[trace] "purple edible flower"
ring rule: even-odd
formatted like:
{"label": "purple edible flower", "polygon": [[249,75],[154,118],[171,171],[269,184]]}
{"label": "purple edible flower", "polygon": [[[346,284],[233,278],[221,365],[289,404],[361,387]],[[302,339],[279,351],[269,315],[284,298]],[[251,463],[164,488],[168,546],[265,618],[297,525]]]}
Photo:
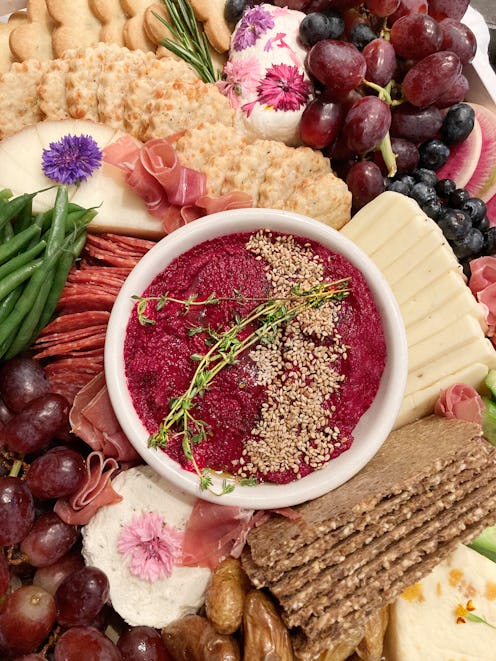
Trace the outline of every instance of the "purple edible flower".
{"label": "purple edible flower", "polygon": [[255,44],[259,37],[269,30],[274,27],[274,19],[270,12],[259,6],[256,6],[251,9],[247,10],[243,16],[237,29],[232,44],[235,51],[240,51],[252,46]]}
{"label": "purple edible flower", "polygon": [[78,184],[88,178],[101,165],[102,153],[93,137],[89,135],[65,135],[59,141],[50,143],[48,149],[44,149],[42,155],[42,168],[45,175],[60,184]]}
{"label": "purple edible flower", "polygon": [[282,63],[272,65],[266,72],[265,78],[260,82],[257,88],[258,96],[258,103],[264,104],[277,110],[290,111],[297,111],[307,102],[310,94],[310,83],[304,79],[303,73],[299,71],[297,67]]}

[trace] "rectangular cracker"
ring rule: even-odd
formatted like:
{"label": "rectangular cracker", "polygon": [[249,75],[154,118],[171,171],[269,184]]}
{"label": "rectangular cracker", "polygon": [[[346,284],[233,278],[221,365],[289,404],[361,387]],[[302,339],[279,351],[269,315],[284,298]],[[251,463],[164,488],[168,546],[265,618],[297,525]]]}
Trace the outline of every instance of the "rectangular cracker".
{"label": "rectangular cracker", "polygon": [[47,63],[46,69],[43,73],[38,88],[39,102],[40,108],[45,118],[49,120],[62,120],[70,117],[66,95],[66,76],[69,69],[69,61],[65,58],[58,58]]}
{"label": "rectangular cracker", "polygon": [[37,60],[28,60],[21,63],[14,63],[9,70],[0,77],[0,139],[12,134],[27,126],[39,122],[44,118],[40,108],[38,94],[38,88],[45,66],[44,62]]}
{"label": "rectangular cracker", "polygon": [[104,69],[108,48],[104,43],[96,46],[80,49],[69,60],[69,69],[66,75],[66,94],[68,111],[74,119],[84,119],[99,122],[98,101],[98,90],[100,83],[100,77]]}

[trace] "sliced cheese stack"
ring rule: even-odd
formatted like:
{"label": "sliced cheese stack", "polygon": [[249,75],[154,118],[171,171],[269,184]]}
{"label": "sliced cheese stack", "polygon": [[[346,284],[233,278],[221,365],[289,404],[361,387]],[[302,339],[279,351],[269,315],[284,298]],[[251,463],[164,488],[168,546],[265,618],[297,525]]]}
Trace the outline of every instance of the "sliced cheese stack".
{"label": "sliced cheese stack", "polygon": [[297,658],[307,661],[328,650],[330,645],[343,645],[360,636],[368,618],[379,609],[395,601],[402,591],[425,576],[458,544],[469,541],[496,519],[496,449],[481,438],[479,426],[465,421],[429,416],[392,432],[380,450],[362,471],[342,486],[320,498],[297,507],[298,521],[278,516],[250,532],[242,563],[255,586],[268,588],[281,606],[283,619],[290,629]]}
{"label": "sliced cheese stack", "polygon": [[432,412],[435,403],[441,391],[454,383],[461,382],[479,389],[489,368],[496,367],[496,351],[485,335],[485,313],[468,288],[460,265],[437,224],[425,215],[414,200],[394,192],[386,192],[358,212],[341,231],[365,252],[382,271],[398,302],[405,323],[409,354],[409,370],[404,399],[396,423],[397,428]]}
{"label": "sliced cheese stack", "polygon": [[485,618],[492,626],[496,623],[496,563],[464,545],[460,545],[425,578],[406,589],[390,608],[390,620],[386,638],[387,661],[415,661],[431,658],[435,649],[435,659],[455,661],[486,661],[496,657],[496,630],[490,626],[468,621],[462,622],[457,619],[463,616],[467,601],[471,599],[472,615]]}

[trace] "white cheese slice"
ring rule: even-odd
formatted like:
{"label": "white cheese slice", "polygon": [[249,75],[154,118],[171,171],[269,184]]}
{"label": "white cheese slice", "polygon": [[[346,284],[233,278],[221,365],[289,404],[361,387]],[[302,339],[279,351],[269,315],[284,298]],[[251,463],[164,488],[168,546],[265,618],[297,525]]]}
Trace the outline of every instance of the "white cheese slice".
{"label": "white cheese slice", "polygon": [[210,569],[174,566],[171,576],[151,582],[134,575],[129,571],[127,558],[118,552],[118,539],[123,526],[138,515],[148,512],[158,512],[167,524],[183,531],[189,518],[195,499],[178,490],[163,479],[148,466],[140,466],[122,472],[112,482],[113,489],[124,498],[121,502],[101,508],[83,529],[83,555],[87,564],[100,568],[107,575],[110,585],[110,599],[114,609],[131,626],[143,625],[160,628],[189,613],[194,613],[203,605],[205,592],[211,576]]}
{"label": "white cheese slice", "polygon": [[466,546],[460,545],[424,579],[407,589],[390,608],[390,617],[386,637],[386,660],[391,661],[489,661],[496,659],[496,630],[487,625],[467,620],[463,623],[457,623],[457,610],[459,606],[466,607],[469,598],[475,608],[472,614],[485,618],[491,625],[496,625],[496,564]]}
{"label": "white cheese slice", "polygon": [[341,231],[366,252],[384,274],[398,302],[406,328],[409,364],[409,372],[404,399],[395,428],[433,412],[434,405],[442,390],[457,382],[462,382],[477,388],[481,386],[489,368],[496,367],[496,351],[485,335],[486,327],[484,311],[468,289],[462,269],[436,223],[426,216],[414,200],[394,192],[385,192],[356,214]]}

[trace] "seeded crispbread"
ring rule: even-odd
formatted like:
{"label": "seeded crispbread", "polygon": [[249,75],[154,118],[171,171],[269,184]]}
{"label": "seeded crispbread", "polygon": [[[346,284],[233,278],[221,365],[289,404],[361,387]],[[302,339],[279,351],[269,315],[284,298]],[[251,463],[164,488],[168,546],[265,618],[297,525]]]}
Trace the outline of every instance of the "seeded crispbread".
{"label": "seeded crispbread", "polygon": [[37,123],[44,118],[40,108],[37,90],[46,64],[38,60],[28,60],[21,63],[14,63],[9,70],[0,76],[0,138],[10,135],[27,126]]}
{"label": "seeded crispbread", "polygon": [[38,88],[39,102],[40,108],[46,120],[61,120],[70,118],[69,108],[67,104],[66,89],[66,76],[69,69],[69,63],[68,52],[64,58],[59,58],[51,61],[49,65],[43,73]]}
{"label": "seeded crispbread", "polygon": [[145,139],[167,137],[180,131],[189,129],[198,126],[199,118],[204,122],[217,122],[230,126],[233,122],[233,111],[227,98],[221,94],[214,84],[206,84],[199,80],[193,83],[189,82],[176,81],[157,96],[151,106],[148,128],[144,137]]}
{"label": "seeded crispbread", "polygon": [[108,43],[113,43],[123,47],[124,41],[123,31],[127,18],[121,6],[120,0],[88,0],[88,4],[90,9],[96,18],[100,21],[101,25],[99,36],[99,40]]}
{"label": "seeded crispbread", "polygon": [[151,109],[157,96],[164,94],[168,86],[179,80],[191,82],[198,82],[198,77],[194,70],[182,60],[177,60],[172,57],[165,56],[159,59],[154,57],[148,59],[139,67],[133,80],[129,81],[123,105],[123,128],[139,139],[143,139],[148,131]]}
{"label": "seeded crispbread", "polygon": [[52,46],[52,31],[56,27],[56,23],[49,14],[45,0],[28,0],[26,6],[27,10],[25,16],[25,20],[13,30],[9,41],[10,49],[14,57],[18,61],[25,61],[29,59],[49,60],[54,57]]}
{"label": "seeded crispbread", "polygon": [[47,9],[52,18],[57,24],[52,31],[52,49],[55,57],[61,57],[65,51],[76,47],[83,48],[94,45],[99,42],[102,25],[90,9],[87,0],[72,0],[68,2],[64,0],[46,0]]}
{"label": "seeded crispbread", "polygon": [[22,25],[28,20],[25,12],[16,12],[11,14],[7,22],[0,22],[0,74],[8,70],[14,61],[19,61],[11,51],[9,42],[13,31]]}

